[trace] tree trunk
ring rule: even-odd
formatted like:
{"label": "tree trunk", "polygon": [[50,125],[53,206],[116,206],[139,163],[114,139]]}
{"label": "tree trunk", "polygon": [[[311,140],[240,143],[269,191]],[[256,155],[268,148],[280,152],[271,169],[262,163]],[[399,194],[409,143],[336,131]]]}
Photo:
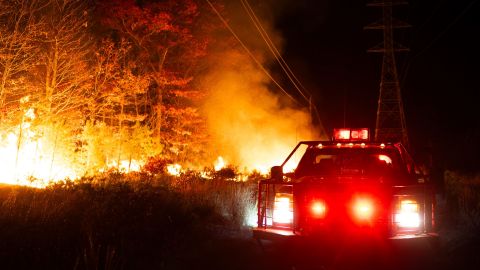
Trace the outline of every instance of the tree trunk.
{"label": "tree trunk", "polygon": [[164,65],[169,50],[168,46],[167,48],[165,48],[161,54],[161,59],[158,63],[157,68],[154,68],[152,62],[151,64],[153,68],[154,74],[154,79],[157,84],[157,101],[155,105],[155,115],[156,115],[155,119],[156,123],[155,128],[155,133],[160,143],[161,141],[162,116],[163,94],[161,89],[165,86],[164,85],[162,81],[162,73]]}

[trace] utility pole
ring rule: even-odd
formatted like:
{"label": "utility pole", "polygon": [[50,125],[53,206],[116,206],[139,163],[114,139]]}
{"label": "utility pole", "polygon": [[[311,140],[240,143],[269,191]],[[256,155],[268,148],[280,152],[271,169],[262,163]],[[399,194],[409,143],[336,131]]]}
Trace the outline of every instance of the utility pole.
{"label": "utility pole", "polygon": [[380,87],[380,92],[378,102],[376,123],[375,132],[375,141],[388,142],[401,142],[408,147],[408,137],[402,100],[395,59],[395,52],[408,51],[409,49],[401,45],[395,43],[393,37],[394,29],[411,27],[410,25],[401,21],[394,19],[392,15],[393,7],[397,5],[404,5],[409,4],[404,1],[386,0],[381,0],[368,3],[366,7],[382,7],[383,15],[381,20],[363,28],[366,29],[383,30],[383,42],[369,49],[368,52],[383,53],[383,57]]}

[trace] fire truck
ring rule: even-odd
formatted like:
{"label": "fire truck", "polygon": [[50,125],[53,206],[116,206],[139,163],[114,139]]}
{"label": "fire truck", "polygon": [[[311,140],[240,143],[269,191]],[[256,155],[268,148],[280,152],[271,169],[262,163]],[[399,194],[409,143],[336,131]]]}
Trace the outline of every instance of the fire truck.
{"label": "fire truck", "polygon": [[[403,239],[436,238],[435,227],[435,190],[418,171],[414,161],[401,143],[371,142],[368,128],[352,129],[334,129],[332,141],[301,141],[291,152],[281,166],[272,166],[270,179],[261,181],[258,188],[258,225],[253,230],[253,235],[257,240],[283,238],[303,238],[320,237],[324,239],[341,237],[365,237],[369,239]],[[295,156],[299,156],[300,149],[303,149],[296,169],[292,172],[283,173],[284,166]]]}

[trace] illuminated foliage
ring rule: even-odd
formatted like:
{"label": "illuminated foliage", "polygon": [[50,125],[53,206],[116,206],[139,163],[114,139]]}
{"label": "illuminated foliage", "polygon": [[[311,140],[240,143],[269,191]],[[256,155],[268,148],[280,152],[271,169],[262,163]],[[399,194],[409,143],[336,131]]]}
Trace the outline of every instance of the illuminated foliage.
{"label": "illuminated foliage", "polygon": [[30,82],[34,99],[39,101],[39,108],[44,114],[47,122],[51,116],[57,116],[63,118],[79,118],[78,107],[83,99],[85,91],[90,87],[88,80],[89,75],[88,56],[91,50],[88,32],[88,2],[80,0],[63,0],[55,1],[49,0],[43,1],[37,0],[43,2],[43,9],[35,15],[40,23],[38,36],[34,44],[39,49]]}
{"label": "illuminated foliage", "polygon": [[[122,0],[89,1],[79,0],[0,0],[0,129],[0,153],[7,159],[4,163],[12,172],[12,178],[17,178],[21,163],[28,167],[23,170],[42,178],[49,176],[35,174],[35,166],[45,163],[53,168],[59,161],[68,165],[72,172],[67,174],[75,177],[85,174],[114,167],[122,171],[138,168],[150,157],[162,153],[163,156],[186,161],[200,152],[206,137],[203,120],[197,110],[198,102],[205,94],[194,87],[196,65],[205,52],[208,34],[203,30],[206,20],[204,2],[191,0],[175,1],[144,1]],[[35,161],[22,160],[31,156]]]}
{"label": "illuminated foliage", "polygon": [[15,102],[28,94],[25,88],[28,75],[35,63],[35,59],[39,50],[33,43],[38,34],[40,23],[34,16],[39,8],[39,1],[20,1],[1,0],[0,3],[1,10],[0,15],[0,112],[0,119],[4,121],[6,117],[11,117],[18,111],[19,107]]}
{"label": "illuminated foliage", "polygon": [[196,108],[198,100],[204,95],[192,86],[194,77],[195,66],[201,57],[205,55],[208,41],[206,32],[200,33],[199,29],[207,25],[204,19],[206,11],[203,1],[184,0],[180,1],[144,1],[140,4],[133,0],[117,0],[113,1],[100,1],[99,8],[103,25],[113,31],[113,35],[120,36],[122,40],[127,40],[132,46],[128,54],[142,65],[137,67],[136,71],[152,79],[146,109],[149,113],[145,121],[154,130],[154,134],[164,146],[166,151],[164,154],[171,155],[175,158],[195,148],[199,151],[195,146],[203,143],[201,137],[205,135],[203,121]]}

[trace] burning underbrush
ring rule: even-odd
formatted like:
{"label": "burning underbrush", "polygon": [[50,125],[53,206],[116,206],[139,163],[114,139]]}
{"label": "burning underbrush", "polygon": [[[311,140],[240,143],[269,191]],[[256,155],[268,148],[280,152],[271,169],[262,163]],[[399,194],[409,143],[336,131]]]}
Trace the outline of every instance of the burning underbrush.
{"label": "burning underbrush", "polygon": [[[131,126],[113,127],[99,121],[95,123],[88,121],[79,127],[65,123],[47,123],[38,120],[33,109],[25,108],[20,122],[10,123],[0,122],[0,170],[2,174],[0,178],[0,183],[43,188],[67,179],[74,181],[87,177],[92,177],[102,173],[115,171],[120,173],[139,172],[147,172],[153,174],[164,173],[173,176],[187,175],[192,173],[199,174],[202,179],[212,179],[219,176],[238,181],[247,181],[251,175],[267,175],[269,166],[281,164],[282,160],[294,146],[295,140],[288,142],[275,142],[276,148],[271,148],[269,144],[255,146],[256,151],[250,151],[247,155],[245,147],[252,149],[251,145],[246,144],[242,145],[237,144],[224,152],[230,153],[242,148],[244,159],[251,159],[250,163],[238,162],[239,166],[235,166],[228,160],[219,155],[210,154],[203,159],[193,158],[183,158],[168,150],[166,145],[158,142],[148,127],[137,124]],[[293,167],[290,163],[286,165],[290,171]]]}
{"label": "burning underbrush", "polygon": [[20,120],[10,123],[6,121],[0,123],[0,170],[2,174],[0,178],[0,183],[28,186],[42,188],[50,184],[66,179],[75,180],[111,170],[115,170],[119,172],[126,172],[140,171],[148,157],[158,154],[161,148],[154,141],[148,128],[137,124],[120,128],[113,128],[102,122],[88,122],[78,127],[77,123],[61,122],[51,122],[39,120],[34,109],[28,108],[23,111],[23,115]]}
{"label": "burning underbrush", "polygon": [[0,255],[2,262],[2,269],[27,269],[33,267],[42,269],[184,269],[206,260],[200,256],[205,246],[211,246],[213,241],[243,234],[255,212],[256,180],[238,182],[227,179],[219,172],[210,179],[205,179],[197,172],[186,172],[177,177],[164,174],[128,173],[102,173],[94,177],[82,178],[76,181],[59,181],[42,189],[6,186],[0,188]]}

